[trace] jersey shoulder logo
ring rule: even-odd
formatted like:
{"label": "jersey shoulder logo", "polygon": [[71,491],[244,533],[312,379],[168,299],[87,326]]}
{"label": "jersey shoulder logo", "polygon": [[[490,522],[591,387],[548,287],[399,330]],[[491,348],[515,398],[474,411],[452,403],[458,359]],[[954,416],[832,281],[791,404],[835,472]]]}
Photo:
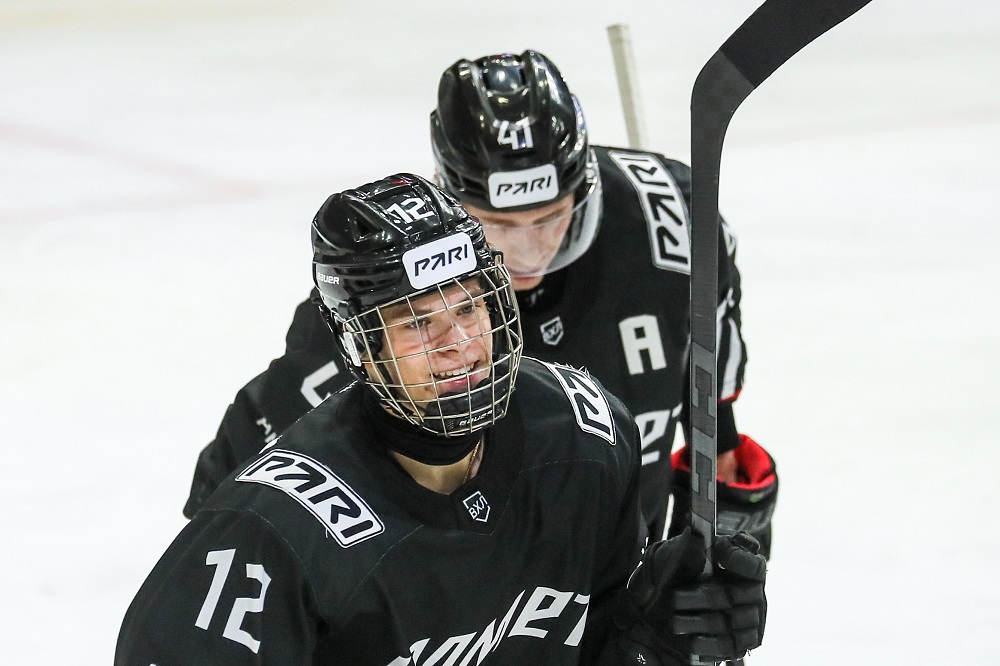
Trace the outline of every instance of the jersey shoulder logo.
{"label": "jersey shoulder logo", "polygon": [[691,270],[691,256],[687,209],[680,190],[669,171],[651,154],[611,150],[607,153],[632,184],[638,195],[649,231],[653,264],[659,269],[689,274]]}
{"label": "jersey shoulder logo", "polygon": [[236,477],[236,481],[263,484],[280,490],[294,499],[312,514],[336,540],[341,547],[347,548],[384,532],[384,524],[362,498],[326,466],[306,455],[276,448],[253,463]]}
{"label": "jersey shoulder logo", "polygon": [[584,371],[560,364],[550,363],[543,363],[554,375],[569,398],[579,427],[585,432],[601,437],[614,446],[616,442],[613,416],[607,399],[594,380]]}

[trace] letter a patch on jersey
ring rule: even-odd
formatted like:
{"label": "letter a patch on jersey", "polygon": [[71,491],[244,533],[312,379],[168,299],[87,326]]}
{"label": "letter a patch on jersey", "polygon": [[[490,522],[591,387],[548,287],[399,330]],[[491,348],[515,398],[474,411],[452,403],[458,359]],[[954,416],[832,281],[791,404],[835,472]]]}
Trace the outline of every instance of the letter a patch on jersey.
{"label": "letter a patch on jersey", "polygon": [[310,512],[344,548],[349,547],[383,532],[385,527],[378,517],[358,494],[324,465],[305,455],[285,450],[275,449],[253,463],[236,477],[236,481],[255,483],[267,485],[282,491],[294,499]]}
{"label": "letter a patch on jersey", "polygon": [[615,431],[613,417],[606,397],[594,381],[587,373],[565,365],[545,363],[559,381],[570,400],[579,426],[583,431],[598,436],[615,445]]}

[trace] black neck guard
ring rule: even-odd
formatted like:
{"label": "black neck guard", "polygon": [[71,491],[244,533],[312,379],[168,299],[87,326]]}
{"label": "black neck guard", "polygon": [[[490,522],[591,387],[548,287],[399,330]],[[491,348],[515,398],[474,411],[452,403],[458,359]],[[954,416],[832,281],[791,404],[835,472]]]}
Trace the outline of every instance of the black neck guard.
{"label": "black neck guard", "polygon": [[372,425],[377,439],[386,449],[396,452],[423,464],[437,466],[453,464],[463,459],[472,451],[483,436],[484,432],[475,432],[453,437],[438,436],[420,429],[389,413],[384,409],[376,396],[366,387],[363,403],[365,411]]}

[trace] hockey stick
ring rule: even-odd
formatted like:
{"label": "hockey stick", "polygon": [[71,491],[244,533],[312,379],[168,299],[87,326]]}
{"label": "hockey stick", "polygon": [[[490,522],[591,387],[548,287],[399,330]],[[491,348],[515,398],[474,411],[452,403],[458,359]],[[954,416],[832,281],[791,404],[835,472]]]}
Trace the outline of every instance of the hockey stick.
{"label": "hockey stick", "polygon": [[[692,528],[704,537],[706,550],[712,547],[716,526],[717,420],[716,314],[718,299],[719,180],[722,146],[729,123],[739,105],[765,80],[785,62],[809,43],[868,4],[872,0],[766,0],[725,42],[703,67],[695,81],[691,101],[691,158],[692,180],[691,223],[692,266],[691,281],[691,340],[690,385]],[[713,663],[700,661],[695,655],[692,664]],[[712,571],[710,562],[705,573]]]}
{"label": "hockey stick", "polygon": [[620,97],[622,104],[626,127],[629,147],[635,149],[643,149],[646,145],[646,136],[644,118],[636,75],[636,71],[629,28],[627,24],[614,24],[607,27],[608,35],[612,53]]}

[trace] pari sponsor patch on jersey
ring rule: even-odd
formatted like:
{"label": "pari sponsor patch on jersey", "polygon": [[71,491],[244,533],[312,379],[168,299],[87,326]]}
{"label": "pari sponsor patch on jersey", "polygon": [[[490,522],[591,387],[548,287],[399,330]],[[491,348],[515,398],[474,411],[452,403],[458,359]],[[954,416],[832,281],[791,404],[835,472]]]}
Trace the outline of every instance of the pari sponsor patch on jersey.
{"label": "pari sponsor patch on jersey", "polygon": [[612,445],[616,444],[614,421],[607,398],[594,381],[587,373],[565,365],[545,363],[561,385],[569,398],[579,426],[583,431],[603,438]]}
{"label": "pari sponsor patch on jersey", "polygon": [[559,183],[555,165],[549,164],[528,169],[490,173],[488,180],[490,204],[499,209],[534,204],[553,200],[559,195]]}
{"label": "pari sponsor patch on jersey", "polygon": [[236,477],[236,481],[262,484],[278,489],[294,499],[310,512],[323,525],[342,547],[346,548],[384,532],[384,524],[359,495],[322,463],[302,454],[279,449],[275,449],[253,463]]}
{"label": "pari sponsor patch on jersey", "polygon": [[609,151],[608,155],[628,178],[639,196],[644,216],[648,224],[653,263],[659,269],[689,274],[691,270],[691,255],[687,211],[681,191],[667,169],[653,155],[620,151]]}
{"label": "pari sponsor patch on jersey", "polygon": [[407,251],[403,255],[402,259],[410,284],[416,289],[422,289],[472,271],[476,268],[477,262],[471,239],[466,233],[460,232],[430,242]]}

